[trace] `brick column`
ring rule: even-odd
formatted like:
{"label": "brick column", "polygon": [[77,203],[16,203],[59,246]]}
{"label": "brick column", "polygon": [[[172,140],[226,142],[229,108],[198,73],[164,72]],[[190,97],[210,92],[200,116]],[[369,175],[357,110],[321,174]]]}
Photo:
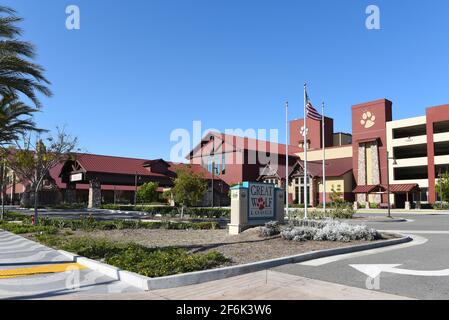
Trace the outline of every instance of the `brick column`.
{"label": "brick column", "polygon": [[89,192],[89,200],[88,207],[91,208],[100,208],[101,206],[101,183],[97,180],[95,179],[90,181]]}

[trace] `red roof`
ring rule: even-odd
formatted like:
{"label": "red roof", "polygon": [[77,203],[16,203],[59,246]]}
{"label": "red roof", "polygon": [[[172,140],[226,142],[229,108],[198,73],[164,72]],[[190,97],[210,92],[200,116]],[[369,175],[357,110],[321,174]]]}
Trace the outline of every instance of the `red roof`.
{"label": "red roof", "polygon": [[110,173],[121,174],[134,175],[136,174],[144,176],[164,176],[161,174],[153,173],[144,167],[144,164],[151,160],[145,159],[139,159],[119,157],[98,155],[88,154],[78,154],[76,158],[77,162],[80,164],[82,168],[88,172],[95,172]]}
{"label": "red roof", "polygon": [[[353,163],[352,158],[342,158],[338,159],[326,160],[326,177],[340,177],[353,170]],[[323,168],[322,161],[307,161],[307,172],[314,177],[323,177]],[[304,166],[304,161],[297,161],[303,168]]]}
{"label": "red roof", "polygon": [[380,186],[378,185],[358,185],[353,191],[353,193],[358,194],[368,194],[373,192],[376,188],[380,188]]}
{"label": "red roof", "polygon": [[[233,151],[237,151],[240,149],[265,152],[270,153],[282,155],[286,155],[287,148],[285,144],[281,144],[257,139],[221,133],[215,132],[210,132],[203,138],[201,143],[195,147],[187,158],[191,158],[199,152],[202,148],[206,148],[212,149],[209,143],[207,148],[203,144],[208,144],[212,137],[215,137],[224,143],[224,147],[221,147],[223,151],[228,151],[229,147]],[[304,150],[297,146],[289,145],[288,150],[289,155],[294,155]],[[215,140],[217,150],[220,147],[220,143]],[[208,153],[207,151],[203,152],[207,155]]]}
{"label": "red roof", "polygon": [[[390,192],[394,194],[395,193],[399,193],[416,192],[420,190],[419,185],[417,184],[390,184]],[[377,189],[381,192],[386,193],[387,191],[387,186],[385,185],[359,185],[352,191],[356,194],[368,194],[373,192]]]}

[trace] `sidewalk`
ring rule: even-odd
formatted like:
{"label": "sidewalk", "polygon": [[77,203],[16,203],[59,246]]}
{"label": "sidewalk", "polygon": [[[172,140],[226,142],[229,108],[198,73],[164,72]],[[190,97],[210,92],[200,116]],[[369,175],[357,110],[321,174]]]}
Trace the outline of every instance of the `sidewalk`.
{"label": "sidewalk", "polygon": [[0,299],[23,299],[44,298],[54,296],[60,296],[79,292],[100,293],[138,292],[141,290],[129,286],[97,272],[75,263],[57,251],[19,236],[0,230]]}
{"label": "sidewalk", "polygon": [[[167,289],[141,293],[129,293],[100,295],[90,294],[80,294],[64,296],[62,299],[67,300],[408,300],[409,298],[347,286],[285,274],[267,270],[226,279],[195,285],[172,289]],[[59,296],[54,299],[61,299]]]}

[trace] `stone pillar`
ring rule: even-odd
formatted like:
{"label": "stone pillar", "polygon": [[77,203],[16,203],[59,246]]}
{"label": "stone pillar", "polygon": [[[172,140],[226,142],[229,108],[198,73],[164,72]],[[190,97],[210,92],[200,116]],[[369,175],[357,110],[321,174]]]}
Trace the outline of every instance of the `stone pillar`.
{"label": "stone pillar", "polygon": [[[370,148],[372,160],[372,169],[373,185],[378,185],[381,183],[380,174],[380,169],[379,152],[379,148],[377,143],[373,143]],[[374,200],[373,198],[374,203],[379,204],[382,202],[382,196],[379,194],[377,194],[373,196]]]}
{"label": "stone pillar", "polygon": [[310,202],[311,206],[315,208],[317,206],[316,199],[316,181],[315,179],[311,179],[311,184],[310,189],[311,191],[310,200],[311,198]]}
{"label": "stone pillar", "polygon": [[247,188],[240,188],[235,187],[235,188],[231,190],[231,222],[228,226],[228,231],[230,235],[237,235],[244,231],[246,226],[248,225],[248,196],[249,196]]}
{"label": "stone pillar", "polygon": [[66,200],[65,198],[66,203],[71,204],[77,203],[76,202],[76,184],[68,183],[66,189]]}
{"label": "stone pillar", "polygon": [[90,181],[89,192],[89,199],[88,208],[100,208],[101,206],[101,183],[97,180],[95,179]]}
{"label": "stone pillar", "polygon": [[358,203],[356,200],[353,205],[353,208],[356,212],[359,208],[358,207]]}
{"label": "stone pillar", "polygon": [[[366,173],[366,159],[365,144],[360,144],[358,150],[358,171],[357,184],[360,185],[366,185],[367,180]],[[362,204],[366,202],[367,198],[365,194],[358,194],[357,197],[357,201]]]}
{"label": "stone pillar", "polygon": [[405,204],[405,210],[411,210],[411,203],[408,201],[406,201]]}

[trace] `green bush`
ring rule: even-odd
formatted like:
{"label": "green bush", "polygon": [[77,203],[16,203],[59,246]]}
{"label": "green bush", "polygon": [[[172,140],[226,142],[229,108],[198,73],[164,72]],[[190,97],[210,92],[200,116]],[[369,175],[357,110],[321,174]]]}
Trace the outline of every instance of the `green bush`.
{"label": "green bush", "polygon": [[92,217],[76,220],[52,219],[43,216],[40,220],[40,226],[50,226],[59,229],[71,229],[72,231],[81,230],[85,231],[106,230],[142,229],[157,229],[180,230],[186,230],[190,229],[197,230],[213,230],[221,228],[218,222],[188,222],[190,223],[165,221],[155,222],[146,222],[138,220],[124,220],[102,221],[97,221]]}
{"label": "green bush", "polygon": [[449,210],[449,203],[443,202],[443,204],[439,203],[437,203],[433,204],[433,209],[438,210]]}
{"label": "green bush", "polygon": [[186,249],[174,248],[149,248],[133,243],[125,243],[113,242],[105,239],[81,238],[67,238],[45,235],[37,237],[39,241],[49,246],[75,253],[93,259],[100,260],[119,268],[129,271],[134,272],[150,277],[158,277],[203,270],[218,267],[229,260],[220,253],[215,251],[204,253],[189,254]]}
{"label": "green bush", "polygon": [[60,210],[72,210],[83,209],[87,208],[87,205],[83,203],[78,203],[76,204],[64,204],[54,205],[48,206],[48,208]]}
{"label": "green bush", "polygon": [[58,228],[51,226],[34,226],[30,224],[20,224],[8,222],[0,222],[0,229],[11,232],[15,234],[26,234],[39,233],[52,234],[56,234],[58,230]]}
{"label": "green bush", "polygon": [[[318,220],[331,218],[334,219],[353,219],[355,212],[352,207],[345,208],[337,207],[338,208],[333,208],[325,211],[311,210],[308,213],[308,218]],[[288,217],[293,220],[296,219],[304,219],[305,215],[304,210],[297,209],[290,212]]]}
{"label": "green bush", "polygon": [[14,212],[6,212],[4,217],[5,221],[18,221],[27,222],[31,222],[31,216],[26,215],[22,213]]}
{"label": "green bush", "polygon": [[[172,217],[175,216],[179,216],[181,213],[181,209],[176,207],[164,206],[148,206],[142,205],[136,206],[118,205],[108,204],[102,206],[102,209],[110,210],[131,211],[136,211],[145,212],[152,216],[159,215]],[[193,218],[216,218],[214,219],[223,218],[230,218],[230,213],[231,209],[227,208],[184,208],[184,215],[188,215]]]}

